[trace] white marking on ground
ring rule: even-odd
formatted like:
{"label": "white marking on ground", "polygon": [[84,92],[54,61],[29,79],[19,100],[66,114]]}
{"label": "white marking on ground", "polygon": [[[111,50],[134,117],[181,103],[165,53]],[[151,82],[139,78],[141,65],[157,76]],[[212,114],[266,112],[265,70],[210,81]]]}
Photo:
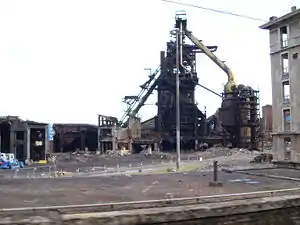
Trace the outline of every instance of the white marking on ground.
{"label": "white marking on ground", "polygon": [[145,193],[148,192],[154,185],[158,183],[158,181],[155,181],[141,192]]}

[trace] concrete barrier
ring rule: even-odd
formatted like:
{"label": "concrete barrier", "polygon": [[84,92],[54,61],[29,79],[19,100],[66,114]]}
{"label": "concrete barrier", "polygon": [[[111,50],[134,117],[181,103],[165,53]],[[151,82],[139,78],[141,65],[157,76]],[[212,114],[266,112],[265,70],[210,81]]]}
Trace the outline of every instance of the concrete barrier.
{"label": "concrete barrier", "polygon": [[127,210],[107,212],[78,213],[76,214],[63,214],[51,211],[47,215],[39,216],[33,214],[29,216],[28,215],[16,214],[11,216],[1,217],[0,224],[28,225],[33,224],[45,225],[60,224],[69,225],[67,224],[88,225],[94,224],[117,225],[124,225],[128,224],[135,225],[164,223],[173,224],[197,224],[201,225],[220,224],[259,224],[263,225],[280,224],[294,224],[300,222],[300,195],[269,197],[256,199],[238,200],[214,203],[197,204],[181,206]]}

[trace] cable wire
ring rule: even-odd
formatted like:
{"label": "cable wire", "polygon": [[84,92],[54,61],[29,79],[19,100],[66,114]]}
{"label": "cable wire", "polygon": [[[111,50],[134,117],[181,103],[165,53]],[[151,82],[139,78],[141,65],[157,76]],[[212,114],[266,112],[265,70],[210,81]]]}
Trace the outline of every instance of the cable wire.
{"label": "cable wire", "polygon": [[210,8],[205,7],[192,4],[188,3],[186,3],[170,0],[162,0],[160,1],[171,3],[185,6],[192,7],[200,9],[214,12],[224,14],[240,17],[247,19],[263,22],[268,22],[267,20],[256,18],[245,15],[233,13],[221,10]]}

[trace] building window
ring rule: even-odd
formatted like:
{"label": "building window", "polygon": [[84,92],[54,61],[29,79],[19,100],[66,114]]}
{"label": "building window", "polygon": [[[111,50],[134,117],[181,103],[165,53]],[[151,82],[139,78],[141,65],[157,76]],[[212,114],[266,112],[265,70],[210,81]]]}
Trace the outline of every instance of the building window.
{"label": "building window", "polygon": [[290,84],[289,80],[282,82],[283,100],[283,104],[290,104]]}
{"label": "building window", "polygon": [[283,26],[285,27],[281,27],[280,30],[281,47],[284,48],[288,47],[288,31],[287,26]]}
{"label": "building window", "polygon": [[283,112],[283,119],[284,127],[284,131],[287,132],[291,130],[291,125],[290,127],[291,121],[290,109],[284,109]]}
{"label": "building window", "polygon": [[282,78],[284,79],[288,79],[289,77],[289,60],[288,53],[285,53],[281,55],[281,59],[282,73]]}

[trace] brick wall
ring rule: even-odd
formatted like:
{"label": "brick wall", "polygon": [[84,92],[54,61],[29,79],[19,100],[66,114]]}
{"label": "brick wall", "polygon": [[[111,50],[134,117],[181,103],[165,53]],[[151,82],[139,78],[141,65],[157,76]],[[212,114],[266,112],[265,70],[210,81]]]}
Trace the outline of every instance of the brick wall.
{"label": "brick wall", "polygon": [[97,224],[114,225],[124,225],[128,224],[132,225],[153,224],[172,224],[177,225],[186,224],[209,225],[278,225],[282,224],[287,225],[300,223],[300,195],[298,196],[292,196],[272,197],[249,200],[239,200],[227,202],[212,203],[193,205],[158,208],[131,210],[107,212],[82,213],[76,214],[63,214],[51,212],[39,216],[15,214],[11,216],[1,216],[0,224],[12,224],[16,225],[35,224],[43,225],[58,224],[71,225],[75,224],[80,225],[93,225]]}

